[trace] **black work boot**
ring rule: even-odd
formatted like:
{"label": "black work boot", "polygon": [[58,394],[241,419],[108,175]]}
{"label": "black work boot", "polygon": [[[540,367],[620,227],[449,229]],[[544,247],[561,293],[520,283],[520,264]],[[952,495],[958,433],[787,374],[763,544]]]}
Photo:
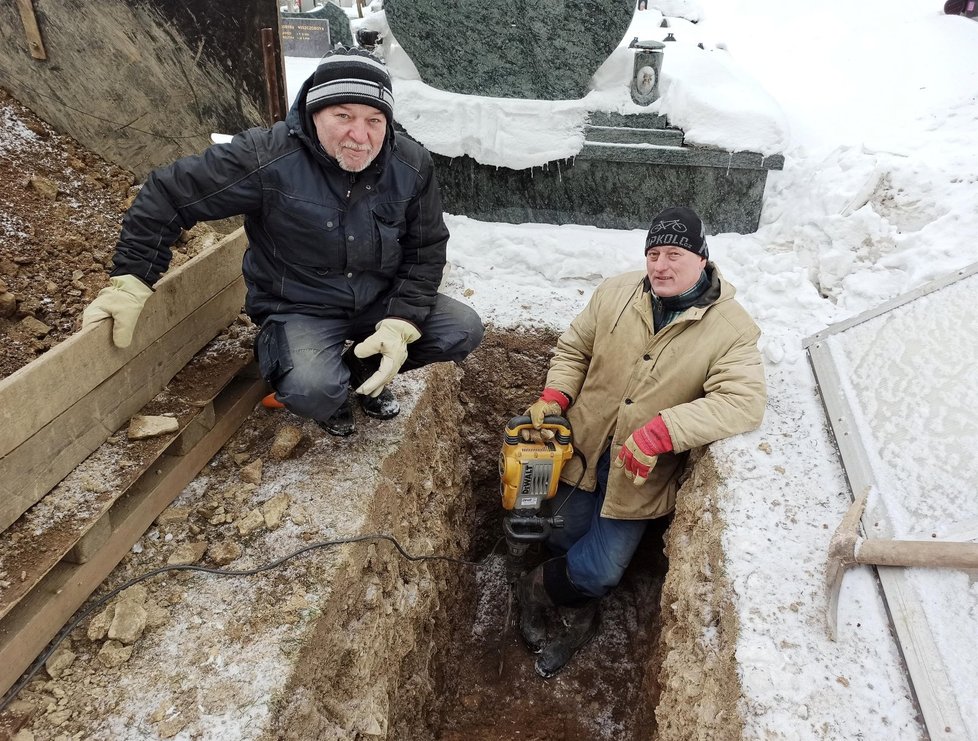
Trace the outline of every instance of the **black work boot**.
{"label": "black work boot", "polygon": [[[379,395],[375,397],[357,394],[361,407],[366,415],[377,419],[386,420],[397,416],[400,409],[399,404],[391,391],[385,387]],[[350,370],[350,384],[355,390],[379,369],[380,361],[379,357],[375,355],[364,359],[358,358],[353,352],[351,347],[342,354],[343,361]]]}
{"label": "black work boot", "polygon": [[577,651],[585,645],[596,635],[599,622],[598,615],[598,599],[592,599],[582,606],[576,607],[561,606],[559,610],[561,627],[558,633],[544,649],[535,663],[535,670],[542,678],[549,678],[555,675],[570,661]]}
{"label": "black work boot", "polygon": [[339,408],[328,420],[324,421],[317,420],[317,424],[324,430],[333,436],[345,437],[354,433],[355,427],[353,412],[352,407],[349,400],[345,400]]}
{"label": "black work boot", "polygon": [[547,612],[555,606],[547,594],[544,584],[543,569],[541,565],[521,577],[517,583],[517,599],[519,604],[518,621],[519,634],[530,652],[536,654],[542,651],[547,638]]}

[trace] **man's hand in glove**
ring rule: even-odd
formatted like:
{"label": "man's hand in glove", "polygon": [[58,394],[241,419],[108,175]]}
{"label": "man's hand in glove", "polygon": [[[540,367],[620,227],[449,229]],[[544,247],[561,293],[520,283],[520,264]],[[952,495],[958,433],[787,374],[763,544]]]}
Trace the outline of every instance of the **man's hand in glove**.
{"label": "man's hand in glove", "polygon": [[564,393],[552,388],[545,388],[541,394],[539,399],[526,410],[525,414],[530,417],[534,428],[540,429],[543,424],[545,416],[562,415],[570,405],[570,400]]}
{"label": "man's hand in glove", "polygon": [[118,275],[110,278],[109,286],[101,290],[98,295],[83,312],[83,327],[109,318],[113,320],[113,343],[116,347],[125,348],[130,345],[137,320],[146,301],[154,291],[134,275]]}
{"label": "man's hand in glove", "polygon": [[354,347],[354,354],[361,359],[380,353],[382,357],[378,371],[369,377],[361,386],[356,389],[356,393],[373,397],[379,396],[383,389],[395,376],[407,358],[407,345],[420,338],[421,333],[415,326],[406,320],[389,317],[380,321],[376,326],[376,332]]}
{"label": "man's hand in glove", "polygon": [[640,486],[646,482],[652,469],[655,465],[657,456],[673,450],[673,445],[667,428],[661,417],[657,415],[652,421],[634,431],[626,440],[615,462],[618,467],[624,467],[635,486]]}

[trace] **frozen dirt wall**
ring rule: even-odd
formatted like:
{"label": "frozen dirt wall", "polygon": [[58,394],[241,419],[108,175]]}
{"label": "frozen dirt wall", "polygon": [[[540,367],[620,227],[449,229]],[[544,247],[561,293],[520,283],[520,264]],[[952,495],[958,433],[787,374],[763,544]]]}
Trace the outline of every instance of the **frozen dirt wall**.
{"label": "frozen dirt wall", "polygon": [[[232,133],[270,121],[260,29],[271,28],[278,48],[278,5],[270,0],[237,0],[233,3],[202,0],[74,0],[26,0],[0,4],[0,85],[55,128],[71,136],[107,160],[135,173],[140,179],[151,169],[207,147],[211,132]],[[26,26],[21,13],[33,14],[47,59],[36,59],[31,54],[30,14]]]}

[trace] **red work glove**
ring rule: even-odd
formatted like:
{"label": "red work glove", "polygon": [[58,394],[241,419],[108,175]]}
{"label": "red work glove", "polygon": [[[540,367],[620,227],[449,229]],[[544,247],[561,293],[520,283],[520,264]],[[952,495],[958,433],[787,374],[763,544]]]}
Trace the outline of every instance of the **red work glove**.
{"label": "red work glove", "polygon": [[673,450],[673,445],[667,428],[661,416],[656,416],[652,421],[637,429],[627,438],[620,451],[616,460],[616,465],[624,468],[635,486],[640,486],[646,482],[652,469],[655,465],[657,456]]}
{"label": "red work glove", "polygon": [[530,406],[526,411],[526,415],[530,416],[534,428],[538,429],[542,426],[545,416],[556,415],[562,415],[568,407],[570,402],[567,396],[561,392],[551,388],[545,388],[541,394],[539,399]]}

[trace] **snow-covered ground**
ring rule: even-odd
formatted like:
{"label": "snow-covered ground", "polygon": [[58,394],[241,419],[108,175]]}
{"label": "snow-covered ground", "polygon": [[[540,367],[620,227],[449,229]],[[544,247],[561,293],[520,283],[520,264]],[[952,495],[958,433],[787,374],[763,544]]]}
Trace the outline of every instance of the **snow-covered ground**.
{"label": "snow-covered ground", "polygon": [[[824,565],[829,538],[849,505],[849,494],[802,345],[805,337],[978,260],[978,22],[942,14],[942,3],[907,0],[784,2],[777,0],[652,1],[647,11],[638,11],[620,47],[594,77],[594,91],[582,101],[515,101],[452,95],[427,87],[396,42],[384,49],[394,76],[397,118],[412,121],[411,132],[432,150],[449,156],[465,153],[486,164],[524,168],[576,153],[582,140],[581,126],[588,109],[637,111],[628,96],[629,38],[662,38],[660,7],[668,14],[677,42],[667,48],[658,110],[684,129],[689,143],[786,154],[785,170],[769,175],[760,229],[754,235],[719,234],[709,238],[711,254],[762,328],[770,399],[762,429],[713,446],[727,484],[725,545],[742,628],[738,648],[749,738],[918,738],[922,733],[874,576],[867,567],[851,569],[841,596],[839,642],[830,642],[825,633]],[[450,268],[444,288],[466,298],[496,326],[541,325],[564,327],[603,278],[643,266],[644,233],[577,226],[490,224],[451,214]],[[965,726],[955,737],[978,738],[978,641],[978,588],[967,574],[916,571],[912,578],[940,640]],[[911,472],[921,483],[940,470],[973,488],[970,499],[929,500],[924,523],[918,510],[894,523],[896,537],[951,532],[978,521],[975,458],[957,454],[958,466]],[[901,458],[903,468],[947,453],[927,450],[929,419],[946,414],[939,401],[920,402],[911,383],[885,418],[897,438],[875,431],[891,457],[904,445],[914,453]],[[952,301],[938,310],[958,314],[920,328],[932,332],[975,321],[963,301]],[[316,62],[291,60],[289,88],[293,91]],[[963,386],[978,373],[963,365],[960,403],[975,412],[975,393]],[[975,414],[957,416],[963,440],[974,439]],[[923,351],[938,364],[946,344],[931,338]],[[355,22],[385,28],[382,11]],[[956,429],[941,428],[952,441]]]}

